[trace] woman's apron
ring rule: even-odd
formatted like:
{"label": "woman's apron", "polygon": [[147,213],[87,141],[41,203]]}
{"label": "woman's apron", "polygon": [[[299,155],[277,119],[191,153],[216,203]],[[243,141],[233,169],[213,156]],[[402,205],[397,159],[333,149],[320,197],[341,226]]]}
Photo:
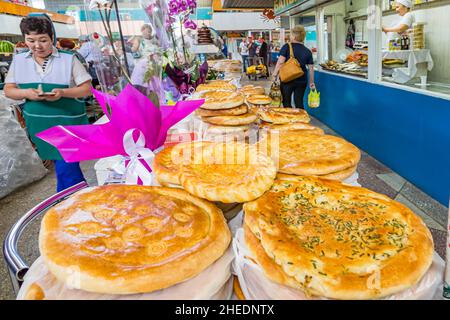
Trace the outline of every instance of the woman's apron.
{"label": "woman's apron", "polygon": [[[73,125],[88,124],[86,113],[85,103],[71,98],[62,98],[55,102],[43,101],[33,101],[27,100],[23,109],[23,113],[29,135],[36,147],[39,155],[43,160],[63,160],[58,150],[46,142],[36,137],[36,134],[54,126],[61,125]],[[15,55],[15,78],[17,86],[22,89],[31,88],[37,89],[40,84],[44,92],[49,92],[56,88],[69,88],[71,82],[72,72],[72,64],[74,55],[64,51],[59,51],[53,58],[51,70],[42,77],[36,70],[35,62],[29,52]]]}

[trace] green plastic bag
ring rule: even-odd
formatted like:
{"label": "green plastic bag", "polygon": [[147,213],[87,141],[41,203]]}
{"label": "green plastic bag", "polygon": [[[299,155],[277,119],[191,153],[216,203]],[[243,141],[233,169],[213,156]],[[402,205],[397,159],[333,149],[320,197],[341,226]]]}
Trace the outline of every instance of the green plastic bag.
{"label": "green plastic bag", "polygon": [[309,94],[308,97],[308,106],[311,108],[318,108],[320,105],[320,91],[319,93],[316,89],[312,89]]}

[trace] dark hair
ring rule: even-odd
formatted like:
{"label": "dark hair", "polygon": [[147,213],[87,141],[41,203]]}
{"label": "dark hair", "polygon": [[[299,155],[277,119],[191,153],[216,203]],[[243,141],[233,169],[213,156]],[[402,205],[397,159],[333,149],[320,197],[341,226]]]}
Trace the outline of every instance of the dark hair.
{"label": "dark hair", "polygon": [[45,34],[49,35],[49,37],[53,39],[54,36],[52,23],[47,17],[44,16],[40,17],[24,17],[20,23],[20,28],[23,36],[31,34],[31,32],[34,32],[38,34]]}

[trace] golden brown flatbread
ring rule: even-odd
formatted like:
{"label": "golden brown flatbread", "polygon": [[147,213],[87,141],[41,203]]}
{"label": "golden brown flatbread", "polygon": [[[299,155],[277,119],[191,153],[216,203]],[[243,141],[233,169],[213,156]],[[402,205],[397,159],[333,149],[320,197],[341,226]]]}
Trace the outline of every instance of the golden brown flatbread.
{"label": "golden brown flatbread", "polygon": [[60,281],[86,291],[111,294],[126,294],[150,292],[169,287],[193,277],[201,272],[223,255],[231,240],[230,232],[220,209],[209,202],[198,198],[181,189],[160,187],[121,185],[109,185],[84,190],[49,210],[42,220],[39,241],[40,251],[46,265],[52,274]]}
{"label": "golden brown flatbread", "polygon": [[202,198],[212,201],[219,201],[225,203],[240,203],[252,200],[262,195],[272,184],[276,174],[276,169],[272,160],[268,157],[257,152],[255,148],[243,143],[216,143],[202,148],[202,158],[205,162],[200,164],[184,165],[180,177],[181,183],[184,189],[193,194]]}
{"label": "golden brown flatbread", "polygon": [[237,126],[248,125],[255,122],[257,118],[256,114],[252,113],[246,113],[246,114],[235,116],[224,116],[206,117],[202,117],[202,121],[212,124],[222,126]]}
{"label": "golden brown flatbread", "polygon": [[240,115],[244,114],[248,112],[248,108],[246,104],[243,104],[239,106],[234,108],[228,109],[223,109],[211,110],[200,108],[196,110],[196,114],[202,117],[219,116],[227,116]]}
{"label": "golden brown flatbread", "polygon": [[[275,270],[272,265],[258,261],[270,279],[317,296],[338,299],[368,299],[379,298],[405,290],[416,284],[431,266],[434,247],[431,233],[421,219],[405,206],[385,196],[363,188],[350,186],[334,181],[312,177],[302,177],[297,181],[276,181],[270,190],[257,200],[244,204],[245,225],[259,241],[268,258],[280,267],[285,275],[291,278],[287,280],[280,276],[279,268]],[[292,278],[296,283],[292,284]]]}
{"label": "golden brown flatbread", "polygon": [[272,100],[269,96],[265,95],[251,95],[246,98],[246,100],[247,102],[254,105],[264,105],[271,104]]}
{"label": "golden brown flatbread", "polygon": [[243,86],[239,91],[243,93],[245,96],[258,95],[265,95],[265,90],[263,87],[251,85],[245,85],[247,86]]}
{"label": "golden brown flatbread", "polygon": [[209,143],[206,141],[196,141],[192,142],[181,143],[162,149],[155,157],[152,166],[157,179],[160,184],[165,186],[176,185],[180,185],[179,176],[182,163],[193,161],[196,153],[195,149],[200,148]]}
{"label": "golden brown flatbread", "polygon": [[[325,179],[335,180],[339,181],[343,181],[348,178],[352,176],[356,171],[358,166],[354,166],[344,170],[335,172],[333,173],[322,175],[317,175],[317,177]],[[300,176],[288,174],[279,173],[277,176],[277,179],[282,180],[293,180],[293,181],[297,180]]]}
{"label": "golden brown flatbread", "polygon": [[261,152],[271,155],[275,162],[278,163],[278,171],[282,173],[298,175],[324,175],[333,173],[344,170],[357,165],[360,159],[360,152],[358,148],[352,144],[341,138],[329,135],[319,135],[306,132],[306,130],[298,130],[294,131],[269,131],[258,143],[258,147]]}
{"label": "golden brown flatbread", "polygon": [[238,107],[242,105],[245,101],[244,97],[241,93],[228,91],[205,91],[207,92],[202,92],[197,95],[196,94],[196,98],[201,99],[205,99],[204,104],[200,107],[203,109],[213,110],[230,109]]}
{"label": "golden brown flatbread", "polygon": [[320,128],[316,127],[307,123],[299,122],[283,124],[273,124],[262,121],[261,122],[259,126],[262,133],[263,135],[265,130],[266,131],[289,131],[304,130],[310,133],[322,135],[325,132]]}
{"label": "golden brown flatbread", "polygon": [[267,122],[275,124],[282,124],[296,122],[302,122],[307,123],[311,121],[306,111],[302,109],[286,108],[260,108],[257,113],[260,119]]}
{"label": "golden brown flatbread", "polygon": [[213,91],[217,90],[221,90],[236,91],[237,87],[229,82],[230,81],[220,80],[215,80],[207,83],[198,85],[195,92]]}

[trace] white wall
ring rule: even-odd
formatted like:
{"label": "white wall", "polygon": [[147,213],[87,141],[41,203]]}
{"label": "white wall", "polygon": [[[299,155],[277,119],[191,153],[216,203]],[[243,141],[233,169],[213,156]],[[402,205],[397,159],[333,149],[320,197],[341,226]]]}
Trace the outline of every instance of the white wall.
{"label": "white wall", "polygon": [[[8,35],[21,35],[20,27],[20,23],[23,17],[3,14],[0,14],[0,27],[1,25],[0,33]],[[57,37],[64,38],[79,38],[79,31],[78,27],[74,24],[54,23]]]}
{"label": "white wall", "polygon": [[279,24],[274,23],[273,21],[265,22],[261,17],[261,12],[218,12],[213,14],[212,24],[211,26],[215,29],[219,31],[230,31],[253,30],[272,30],[279,27]]}
{"label": "white wall", "polygon": [[[425,28],[426,48],[429,48],[434,61],[434,69],[429,74],[429,80],[439,82],[450,84],[450,5],[413,11],[416,22],[426,22]],[[394,23],[396,16],[394,15],[383,17],[383,24],[390,25]],[[384,37],[382,41],[386,41]]]}

